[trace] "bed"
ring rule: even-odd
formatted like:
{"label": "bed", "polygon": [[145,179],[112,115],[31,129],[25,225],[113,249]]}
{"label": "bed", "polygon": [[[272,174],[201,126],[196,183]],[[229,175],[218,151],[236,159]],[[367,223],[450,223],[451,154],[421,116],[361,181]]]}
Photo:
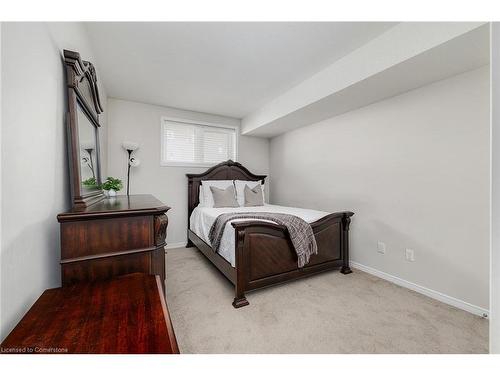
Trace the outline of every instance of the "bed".
{"label": "bed", "polygon": [[[240,164],[230,160],[221,163],[200,174],[187,174],[188,182],[188,238],[187,247],[196,246],[226,277],[235,287],[235,297],[232,304],[236,309],[248,305],[245,293],[249,291],[281,283],[328,270],[339,269],[341,273],[348,274],[352,272],[349,266],[349,240],[348,235],[352,212],[348,211],[332,213],[266,204],[260,207],[216,208],[199,207],[199,195],[201,182],[207,180],[228,180],[265,181],[267,176],[254,174]],[[257,220],[233,220],[224,231],[219,251],[215,253],[208,240],[208,229],[218,215],[228,212],[246,212],[262,211],[287,213],[301,217],[311,225],[317,245],[318,253],[311,256],[309,262],[302,268],[298,267],[296,254],[286,227],[269,221]]]}

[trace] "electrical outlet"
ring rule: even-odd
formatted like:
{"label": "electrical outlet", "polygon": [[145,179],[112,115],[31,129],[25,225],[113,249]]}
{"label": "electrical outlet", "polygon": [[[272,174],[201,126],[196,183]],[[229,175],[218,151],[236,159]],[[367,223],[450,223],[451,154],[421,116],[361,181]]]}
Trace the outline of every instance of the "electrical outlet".
{"label": "electrical outlet", "polygon": [[405,256],[407,261],[411,261],[411,262],[415,261],[414,250],[410,249],[405,249]]}
{"label": "electrical outlet", "polygon": [[385,254],[386,250],[386,244],[384,242],[380,242],[380,240],[377,244],[377,252],[383,254]]}

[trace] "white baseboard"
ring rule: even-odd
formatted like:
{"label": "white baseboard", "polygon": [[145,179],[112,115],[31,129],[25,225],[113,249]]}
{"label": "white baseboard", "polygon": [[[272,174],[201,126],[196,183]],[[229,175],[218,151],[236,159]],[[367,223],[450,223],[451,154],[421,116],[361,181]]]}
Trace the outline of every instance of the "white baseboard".
{"label": "white baseboard", "polygon": [[439,301],[482,317],[489,317],[489,311],[480,307],[458,299],[408,281],[370,267],[351,261],[350,263],[351,267],[368,273],[398,285],[417,292]]}
{"label": "white baseboard", "polygon": [[172,243],[168,243],[166,247],[166,249],[170,249],[177,248],[185,247],[187,243],[185,240],[184,242]]}

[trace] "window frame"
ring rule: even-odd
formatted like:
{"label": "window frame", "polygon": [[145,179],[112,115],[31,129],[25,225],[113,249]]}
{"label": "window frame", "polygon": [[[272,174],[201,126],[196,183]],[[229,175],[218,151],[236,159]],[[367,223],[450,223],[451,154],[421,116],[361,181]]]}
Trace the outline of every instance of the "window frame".
{"label": "window frame", "polygon": [[163,158],[165,145],[164,144],[165,128],[164,126],[165,122],[173,122],[184,123],[188,125],[208,126],[210,127],[222,129],[229,129],[234,130],[235,134],[234,144],[235,152],[233,161],[238,161],[239,139],[239,126],[222,124],[203,121],[185,119],[166,116],[161,116],[160,125],[160,167],[183,167],[204,168],[211,167],[219,163],[201,163],[179,162],[174,162],[164,161]]}

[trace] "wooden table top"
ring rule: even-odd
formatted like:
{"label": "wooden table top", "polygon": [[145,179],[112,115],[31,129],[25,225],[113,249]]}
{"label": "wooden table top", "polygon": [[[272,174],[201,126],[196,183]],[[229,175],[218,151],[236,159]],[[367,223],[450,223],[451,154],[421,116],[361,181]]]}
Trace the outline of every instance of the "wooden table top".
{"label": "wooden table top", "polygon": [[124,195],[119,195],[112,198],[106,198],[85,208],[73,208],[67,212],[61,213],[57,216],[59,222],[69,221],[81,218],[96,217],[118,217],[124,215],[130,215],[130,213],[145,214],[159,214],[167,212],[170,208],[153,196],[148,194],[141,194],[137,195],[132,195],[128,196]]}
{"label": "wooden table top", "polygon": [[164,298],[159,277],[143,274],[130,274],[104,282],[82,283],[66,287],[46,290],[1,345],[0,353],[118,353],[179,353],[178,347]]}

